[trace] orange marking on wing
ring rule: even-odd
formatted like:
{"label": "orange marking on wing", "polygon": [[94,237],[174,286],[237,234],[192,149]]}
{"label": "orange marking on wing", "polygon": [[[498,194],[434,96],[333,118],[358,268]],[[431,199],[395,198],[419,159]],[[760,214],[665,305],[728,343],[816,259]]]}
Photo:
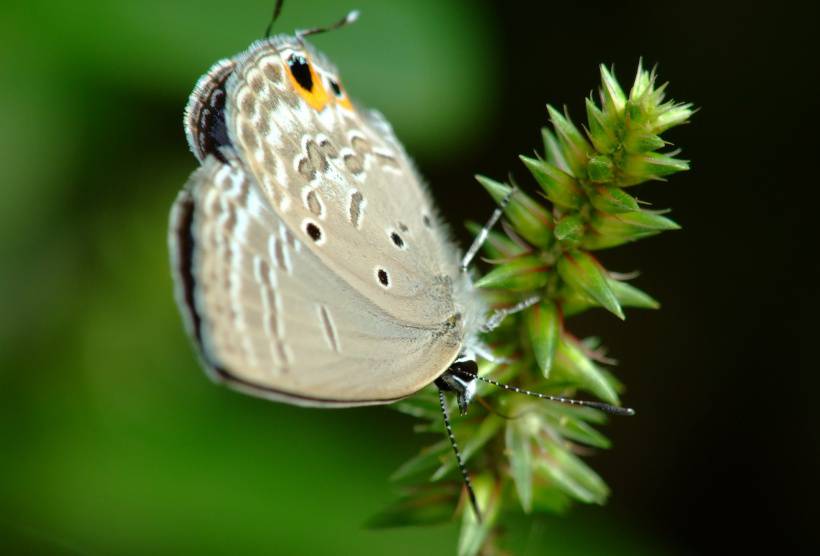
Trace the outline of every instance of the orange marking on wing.
{"label": "orange marking on wing", "polygon": [[336,83],[341,93],[339,96],[333,95],[334,101],[340,106],[350,111],[354,111],[354,108],[349,98],[345,89],[341,83],[336,79]]}
{"label": "orange marking on wing", "polygon": [[328,103],[330,99],[329,95],[317,73],[314,68],[310,58],[306,59],[311,76],[312,86],[310,92],[301,86],[293,75],[292,71],[288,71],[288,76],[292,86],[299,94],[312,108],[318,112],[322,111]]}

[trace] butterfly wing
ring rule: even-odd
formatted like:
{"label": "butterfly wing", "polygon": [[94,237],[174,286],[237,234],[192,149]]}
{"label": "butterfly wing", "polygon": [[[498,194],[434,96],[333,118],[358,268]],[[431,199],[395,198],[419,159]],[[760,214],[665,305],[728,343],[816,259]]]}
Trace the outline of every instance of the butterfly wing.
{"label": "butterfly wing", "polygon": [[433,380],[453,360],[460,346],[461,332],[454,321],[448,327],[422,325],[399,318],[385,310],[327,266],[274,210],[255,178],[235,156],[223,162],[209,155],[178,197],[172,210],[169,240],[178,303],[206,367],[214,377],[250,394],[306,405],[360,405],[389,402],[411,394]]}
{"label": "butterfly wing", "polygon": [[[420,325],[446,327],[452,318],[463,320],[473,306],[459,294],[467,289],[458,267],[457,252],[437,222],[433,205],[414,167],[385,122],[354,106],[348,99],[333,100],[326,78],[336,72],[321,55],[281,38],[277,41],[257,43],[240,59],[228,85],[227,126],[232,145],[257,180],[271,206],[327,268],[395,319]],[[310,90],[305,88],[287,61],[306,58],[311,73]]]}

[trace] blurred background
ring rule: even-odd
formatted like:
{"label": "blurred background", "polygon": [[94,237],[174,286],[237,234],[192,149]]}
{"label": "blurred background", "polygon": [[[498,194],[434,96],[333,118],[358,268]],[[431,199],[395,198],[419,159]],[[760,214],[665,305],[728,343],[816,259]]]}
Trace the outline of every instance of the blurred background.
{"label": "blurred background", "polygon": [[[660,312],[631,312],[624,324],[602,313],[570,321],[576,333],[600,335],[621,363],[616,372],[629,387],[624,399],[640,413],[606,427],[616,446],[588,460],[614,488],[611,502],[603,508],[577,506],[565,517],[545,516],[510,522],[524,554],[697,554],[733,552],[775,541],[781,553],[813,553],[809,509],[818,498],[817,364],[807,345],[816,337],[818,251],[808,223],[816,214],[816,127],[807,120],[817,113],[816,33],[810,15],[784,1],[752,9],[751,4],[710,2],[566,3],[349,0],[288,0],[276,31],[327,24],[354,7],[363,10],[358,24],[312,41],[338,64],[350,95],[384,112],[429,181],[443,212],[464,242],[463,220],[489,216],[492,204],[471,177],[478,172],[503,180],[509,171],[533,188],[516,155],[539,148],[546,103],[566,105],[577,121],[583,118],[583,97],[598,85],[598,63],[614,63],[620,82],[629,85],[639,57],[658,67],[674,98],[703,107],[691,124],[669,134],[694,169],[638,191],[658,207],[669,207],[684,230],[602,253],[607,268],[643,271],[636,284],[663,302]],[[166,244],[167,215],[172,201],[196,163],[188,151],[181,126],[182,110],[195,81],[217,59],[238,53],[263,33],[274,1],[55,1],[0,5],[0,150],[3,170],[0,233],[0,550],[7,554],[452,554],[456,543],[457,525],[378,531],[365,529],[364,521],[394,498],[388,475],[422,445],[409,418],[384,408],[317,411],[264,402],[212,385],[198,368],[172,299]]]}

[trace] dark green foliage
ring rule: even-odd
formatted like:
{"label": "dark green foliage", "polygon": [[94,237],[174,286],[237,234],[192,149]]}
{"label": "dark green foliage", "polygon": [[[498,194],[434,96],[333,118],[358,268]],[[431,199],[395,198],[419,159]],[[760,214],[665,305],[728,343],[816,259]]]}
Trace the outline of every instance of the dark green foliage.
{"label": "dark green foliage", "polygon": [[[619,404],[620,384],[604,366],[612,364],[594,340],[579,341],[567,329],[563,319],[594,307],[602,307],[623,320],[625,308],[658,309],[659,303],[605,268],[590,251],[605,249],[680,227],[660,212],[642,209],[635,198],[622,189],[688,169],[688,162],[659,151],[668,145],[659,135],[674,126],[686,123],[693,112],[691,105],[664,101],[664,86],[657,86],[654,72],[639,68],[628,97],[609,70],[601,65],[600,103],[586,100],[587,124],[577,127],[567,114],[547,106],[551,128],[543,128],[544,154],[536,158],[520,157],[547,200],[544,204],[516,188],[504,212],[515,238],[493,230],[483,250],[495,266],[476,281],[493,307],[507,307],[534,295],[540,300],[524,311],[508,318],[486,338],[498,356],[509,358],[509,364],[482,364],[480,374],[540,392],[571,397],[585,391],[608,403]],[[484,513],[484,522],[478,525],[471,511],[464,511],[459,554],[472,555],[495,538],[494,529],[503,513],[519,506],[523,512],[564,510],[569,499],[603,505],[610,491],[601,478],[578,457],[592,448],[609,448],[610,442],[592,426],[605,422],[601,411],[559,405],[481,385],[478,394],[494,408],[493,414],[476,404],[467,417],[455,420],[454,426],[473,476],[477,496]],[[398,469],[395,479],[420,481],[410,492],[376,521],[380,526],[432,522],[446,515],[444,503],[456,507],[457,493],[451,487],[435,489],[424,481],[454,480],[458,473],[446,440],[440,440]],[[441,430],[432,388],[399,408],[425,421],[424,432]],[[479,175],[478,181],[497,203],[502,201],[514,187]],[[459,509],[466,507],[463,495]]]}

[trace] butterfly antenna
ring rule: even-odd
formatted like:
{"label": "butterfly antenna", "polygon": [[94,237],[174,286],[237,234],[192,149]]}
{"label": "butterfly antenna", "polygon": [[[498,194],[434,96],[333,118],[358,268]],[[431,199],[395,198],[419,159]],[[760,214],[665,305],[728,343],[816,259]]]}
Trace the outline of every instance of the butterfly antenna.
{"label": "butterfly antenna", "polygon": [[338,29],[353,23],[357,20],[360,14],[359,10],[353,10],[337,22],[327,26],[313,28],[302,30],[298,30],[294,33],[300,41],[307,36],[319,34]]}
{"label": "butterfly antenna", "polygon": [[470,264],[487,239],[490,232],[499,220],[516,189],[514,186],[504,197],[499,205],[493,212],[491,216],[474,240],[467,252],[464,256],[461,263],[461,271],[466,272]]}
{"label": "butterfly antenna", "polygon": [[600,402],[579,400],[558,396],[547,395],[505,384],[489,378],[476,375],[472,375],[477,379],[506,390],[564,404],[586,407],[597,409],[613,415],[626,416],[631,416],[635,415],[635,409],[616,406]]}
{"label": "butterfly antenna", "polygon": [[449,415],[447,410],[444,391],[439,389],[439,399],[444,421],[445,427],[457,461],[458,466],[468,493],[471,504],[479,523],[482,523],[482,518],[469,475],[464,465],[462,457],[457,443],[454,436],[450,422]]}
{"label": "butterfly antenna", "polygon": [[285,0],[276,0],[272,16],[265,30],[264,39],[269,39],[271,34],[274,23],[276,22],[281,14],[282,8]]}

